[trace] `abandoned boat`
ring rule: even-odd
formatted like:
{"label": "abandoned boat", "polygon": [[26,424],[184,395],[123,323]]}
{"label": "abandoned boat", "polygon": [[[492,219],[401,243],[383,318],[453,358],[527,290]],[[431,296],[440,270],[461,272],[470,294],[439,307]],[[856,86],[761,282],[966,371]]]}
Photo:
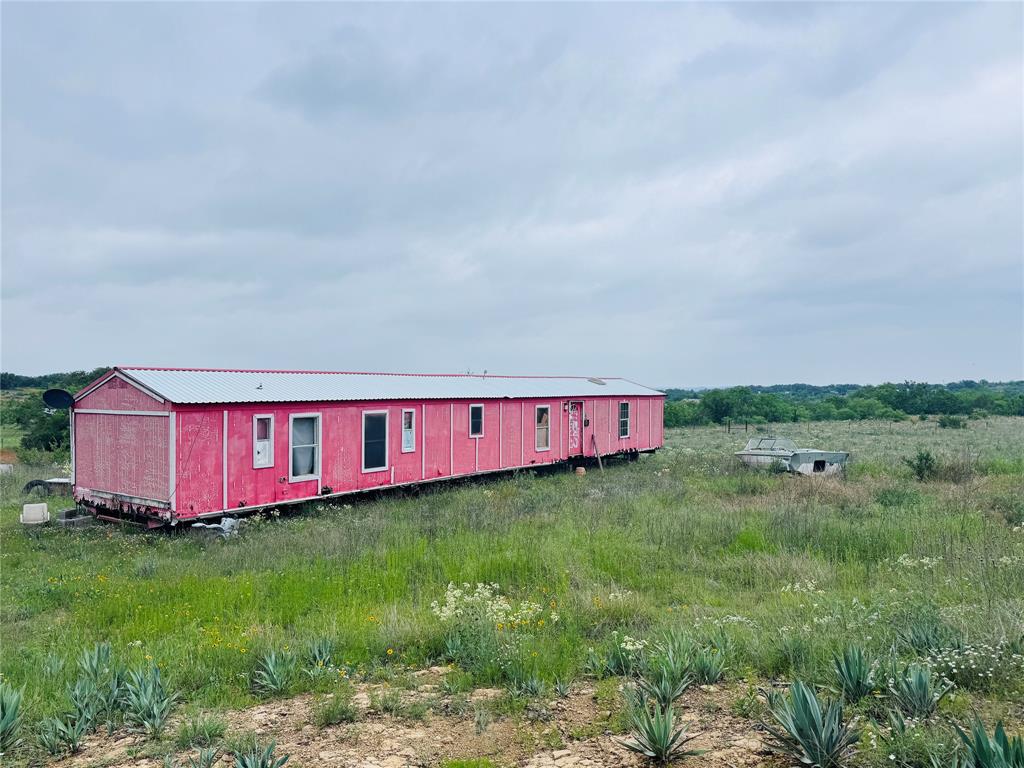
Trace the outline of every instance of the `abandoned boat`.
{"label": "abandoned boat", "polygon": [[787,471],[806,475],[817,474],[832,475],[842,471],[849,457],[849,453],[800,448],[791,439],[769,436],[752,438],[747,443],[744,449],[735,453],[740,460],[749,466],[762,467],[780,466]]}

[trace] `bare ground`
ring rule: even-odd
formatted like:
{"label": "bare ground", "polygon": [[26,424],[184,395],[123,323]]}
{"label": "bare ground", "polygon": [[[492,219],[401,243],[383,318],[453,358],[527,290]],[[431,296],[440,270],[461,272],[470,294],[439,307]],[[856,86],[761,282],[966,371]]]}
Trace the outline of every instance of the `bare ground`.
{"label": "bare ground", "polygon": [[[402,692],[403,703],[428,702],[431,708],[421,720],[382,714],[371,708],[371,697],[387,686],[358,684],[354,701],[359,711],[358,721],[319,729],[313,723],[313,696],[307,695],[265,703],[248,709],[227,713],[228,733],[254,731],[262,742],[277,740],[277,755],[290,754],[289,766],[312,768],[418,768],[438,765],[446,759],[488,757],[498,765],[525,768],[604,768],[646,765],[644,760],[625,749],[610,729],[611,712],[596,699],[594,686],[577,686],[568,697],[537,701],[523,715],[497,717],[479,732],[472,707],[453,707],[453,697],[443,695],[439,685],[442,669],[417,672],[418,688]],[[751,766],[784,764],[766,750],[752,721],[732,715],[728,706],[741,692],[737,685],[692,688],[681,698],[680,718],[697,737],[686,746],[708,751],[697,760],[702,768],[744,768]],[[111,737],[98,733],[87,740],[81,752],[56,763],[70,768],[138,766],[146,768],[163,768],[162,752],[138,736],[122,731]],[[479,689],[469,696],[471,703],[501,696],[499,689]],[[231,765],[230,757],[222,756],[220,765]],[[193,753],[178,753],[179,761]],[[176,722],[167,731],[173,734]]]}

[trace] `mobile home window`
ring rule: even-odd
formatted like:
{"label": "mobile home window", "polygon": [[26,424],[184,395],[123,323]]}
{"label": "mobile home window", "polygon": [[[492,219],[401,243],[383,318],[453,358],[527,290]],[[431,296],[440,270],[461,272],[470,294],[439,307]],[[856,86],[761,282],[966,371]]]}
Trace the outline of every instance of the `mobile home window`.
{"label": "mobile home window", "polygon": [[387,427],[388,423],[388,413],[384,411],[363,412],[363,424],[362,435],[363,439],[362,472],[386,470],[388,466]]}
{"label": "mobile home window", "polygon": [[535,446],[537,451],[545,451],[550,449],[550,406],[536,406],[536,433]]}
{"label": "mobile home window", "polygon": [[253,420],[253,468],[261,468],[272,467],[274,463],[273,452],[273,415],[254,415]]}
{"label": "mobile home window", "polygon": [[628,438],[630,433],[630,404],[627,402],[621,402],[619,405],[619,438],[621,439]]}
{"label": "mobile home window", "polygon": [[470,405],[470,416],[469,437],[481,437],[484,433],[484,406],[481,404]]}
{"label": "mobile home window", "polygon": [[291,415],[290,420],[290,463],[289,474],[291,482],[313,479],[319,477],[320,463],[320,415],[308,414],[310,415]]}
{"label": "mobile home window", "polygon": [[403,453],[415,452],[415,411],[411,409],[404,409],[402,412],[402,445],[401,449]]}

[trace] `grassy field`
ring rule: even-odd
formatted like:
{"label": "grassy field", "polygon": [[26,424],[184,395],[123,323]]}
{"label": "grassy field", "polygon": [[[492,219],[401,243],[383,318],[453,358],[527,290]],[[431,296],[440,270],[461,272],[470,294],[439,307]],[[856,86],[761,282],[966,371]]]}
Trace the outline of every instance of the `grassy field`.
{"label": "grassy field", "polygon": [[[27,725],[67,709],[67,690],[77,676],[76,658],[84,648],[109,640],[117,657],[133,667],[155,663],[186,704],[216,709],[245,707],[258,699],[250,684],[256,658],[270,649],[302,659],[313,640],[330,638],[338,676],[294,675],[287,692],[331,689],[339,678],[453,661],[478,685],[515,686],[536,677],[549,683],[608,673],[604,661],[622,656],[625,637],[652,644],[670,628],[726,656],[726,678],[760,682],[798,678],[822,685],[831,683],[831,655],[854,642],[885,663],[927,660],[958,685],[942,705],[945,716],[963,718],[975,710],[1020,728],[1024,709],[1024,418],[973,420],[965,430],[941,430],[932,422],[802,424],[781,432],[813,447],[851,450],[854,461],[846,479],[790,477],[744,470],[731,458],[746,436],[717,427],[673,430],[659,454],[578,477],[565,472],[518,476],[327,506],[253,520],[231,541],[101,526],[79,531],[20,529],[16,480],[6,480],[0,516],[2,677],[25,690]],[[448,583],[495,584],[511,603],[501,620],[484,624],[444,611]],[[937,478],[919,483],[901,460],[927,448],[939,458]],[[863,746],[857,762],[885,764],[887,746]]]}

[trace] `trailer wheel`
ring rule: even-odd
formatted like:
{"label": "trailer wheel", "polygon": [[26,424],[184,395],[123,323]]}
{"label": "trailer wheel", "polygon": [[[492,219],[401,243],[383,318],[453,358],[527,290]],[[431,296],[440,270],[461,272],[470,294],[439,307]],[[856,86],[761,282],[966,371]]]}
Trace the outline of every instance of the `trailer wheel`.
{"label": "trailer wheel", "polygon": [[45,480],[32,480],[25,484],[23,488],[23,493],[26,495],[33,495],[46,496],[50,495],[50,486]]}

